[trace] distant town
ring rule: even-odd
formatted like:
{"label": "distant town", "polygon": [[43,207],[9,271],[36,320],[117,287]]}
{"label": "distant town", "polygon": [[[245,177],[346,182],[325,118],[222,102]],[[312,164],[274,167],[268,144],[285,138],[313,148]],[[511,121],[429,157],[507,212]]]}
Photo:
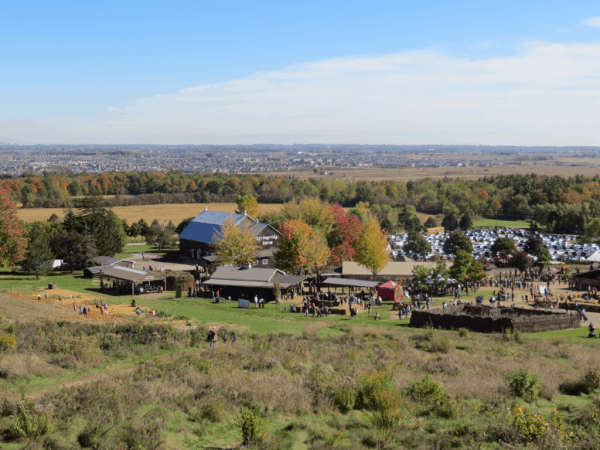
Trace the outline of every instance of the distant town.
{"label": "distant town", "polygon": [[24,145],[0,144],[0,175],[17,176],[29,173],[37,174],[46,172],[101,173],[116,171],[144,171],[163,172],[174,170],[186,173],[218,172],[235,174],[242,173],[258,173],[307,170],[334,175],[336,169],[368,167],[399,168],[494,167],[510,165],[562,165],[588,167],[599,167],[600,147],[514,147],[466,146],[405,146],[377,145],[270,145],[195,146],[123,145]]}

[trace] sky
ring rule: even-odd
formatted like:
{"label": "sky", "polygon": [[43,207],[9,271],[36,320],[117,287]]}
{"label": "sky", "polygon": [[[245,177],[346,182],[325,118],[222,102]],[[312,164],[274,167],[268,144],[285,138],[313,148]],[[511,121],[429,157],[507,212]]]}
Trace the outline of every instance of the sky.
{"label": "sky", "polygon": [[113,1],[87,2],[23,0],[19,2],[0,2],[0,142],[31,144],[211,144],[296,143],[542,145],[600,145],[600,2],[576,0],[570,2],[549,0],[487,2],[475,1],[275,1]]}

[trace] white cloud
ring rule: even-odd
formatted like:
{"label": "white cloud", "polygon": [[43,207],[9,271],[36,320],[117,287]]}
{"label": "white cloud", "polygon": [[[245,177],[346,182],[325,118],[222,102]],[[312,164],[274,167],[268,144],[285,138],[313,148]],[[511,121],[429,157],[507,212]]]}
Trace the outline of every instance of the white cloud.
{"label": "white cloud", "polygon": [[446,143],[548,145],[600,145],[600,131],[597,125],[597,113],[600,102],[600,44],[555,44],[532,42],[523,45],[511,56],[482,59],[458,58],[432,51],[413,51],[374,57],[341,58],[295,65],[276,71],[256,73],[248,78],[191,87],[178,92],[140,100],[129,108],[111,108],[95,117],[57,117],[40,120],[0,120],[0,141],[63,143],[69,142],[122,143],[288,143],[294,142],[419,144]]}
{"label": "white cloud", "polygon": [[590,26],[600,27],[600,16],[592,18],[591,18],[584,21],[584,24]]}

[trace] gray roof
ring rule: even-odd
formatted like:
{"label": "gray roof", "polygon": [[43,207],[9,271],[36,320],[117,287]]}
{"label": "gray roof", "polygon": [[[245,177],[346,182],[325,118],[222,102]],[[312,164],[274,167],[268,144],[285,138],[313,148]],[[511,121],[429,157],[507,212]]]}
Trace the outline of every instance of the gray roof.
{"label": "gray roof", "polygon": [[115,279],[128,281],[136,283],[142,283],[146,281],[162,281],[166,279],[166,277],[158,272],[154,271],[145,271],[119,266],[108,266],[103,268],[102,275]]}
{"label": "gray roof", "polygon": [[215,272],[210,279],[203,283],[206,285],[243,287],[262,288],[274,288],[274,280],[276,279],[283,289],[287,288],[307,278],[303,276],[285,275],[285,273],[277,269],[259,268],[248,268],[250,269],[226,266],[220,266]]}
{"label": "gray roof", "polygon": [[238,280],[258,282],[270,282],[278,276],[286,274],[278,269],[268,268],[241,268],[230,266],[222,266],[217,268],[211,277],[211,280]]}
{"label": "gray roof", "polygon": [[92,259],[95,261],[101,266],[112,264],[113,264],[122,260],[122,258],[118,258],[107,256],[97,256]]}
{"label": "gray roof", "polygon": [[326,285],[339,286],[356,287],[373,288],[378,286],[381,282],[359,280],[343,278],[327,278],[322,284]]}

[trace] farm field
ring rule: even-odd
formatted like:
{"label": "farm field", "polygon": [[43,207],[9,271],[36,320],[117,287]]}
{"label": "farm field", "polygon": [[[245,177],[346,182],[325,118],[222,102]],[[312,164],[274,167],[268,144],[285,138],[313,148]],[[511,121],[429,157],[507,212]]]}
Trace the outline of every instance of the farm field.
{"label": "farm field", "polygon": [[[195,216],[204,210],[205,206],[212,210],[228,212],[235,212],[238,206],[234,203],[221,203],[195,204],[173,204],[151,205],[141,205],[122,207],[114,207],[112,209],[120,219],[125,219],[130,224],[138,221],[143,218],[150,224],[155,218],[161,223],[171,220],[176,225],[186,218]],[[54,213],[62,220],[65,214],[65,210],[61,208],[20,208],[18,211],[19,218],[25,221],[46,220]],[[261,204],[259,207],[259,212],[277,211],[282,208],[283,204]]]}

